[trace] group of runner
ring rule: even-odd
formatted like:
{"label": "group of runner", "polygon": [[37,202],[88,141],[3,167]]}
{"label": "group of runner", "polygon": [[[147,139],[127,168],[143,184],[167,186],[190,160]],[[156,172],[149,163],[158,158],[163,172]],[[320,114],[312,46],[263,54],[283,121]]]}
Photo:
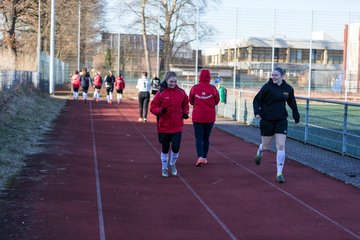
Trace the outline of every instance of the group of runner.
{"label": "group of runner", "polygon": [[112,72],[113,71],[108,71],[104,78],[101,76],[101,72],[97,71],[92,79],[89,73],[86,68],[82,68],[80,72],[77,69],[71,77],[71,81],[73,93],[73,99],[78,101],[79,97],[79,90],[81,86],[84,103],[86,103],[88,96],[88,92],[90,85],[94,88],[93,101],[100,102],[100,91],[103,85],[105,86],[107,97],[106,99],[109,104],[112,104],[113,100],[113,92],[115,88],[117,96],[116,100],[119,105],[122,100],[123,96],[123,91],[125,87],[125,81],[122,75],[120,73],[116,79]]}
{"label": "group of runner", "polygon": [[[169,167],[171,175],[176,176],[177,172],[176,163],[179,156],[181,139],[184,121],[189,118],[189,104],[193,106],[192,116],[197,156],[195,166],[199,167],[208,164],[207,156],[210,145],[210,135],[216,119],[216,106],[219,102],[219,91],[210,83],[211,75],[209,70],[202,69],[199,76],[199,82],[191,88],[189,95],[177,85],[177,74],[171,71],[167,72],[162,83],[156,75],[151,82],[147,77],[147,72],[143,72],[137,83],[139,108],[139,122],[147,123],[148,104],[151,103],[150,112],[156,116],[157,122],[158,139],[162,146],[161,155],[162,177],[169,177]],[[286,73],[284,69],[277,67],[272,72],[268,82],[264,84],[253,100],[253,108],[255,117],[260,120],[261,143],[258,147],[255,157],[255,165],[260,165],[263,153],[269,148],[274,137],[276,142],[276,163],[277,169],[276,180],[280,183],[284,183],[283,169],[285,161],[285,145],[288,126],[286,104],[291,108],[294,122],[299,124],[300,116],[296,102],[293,88],[283,79]],[[99,101],[99,94],[102,84],[102,79],[99,72],[95,75],[93,83],[86,69],[82,69],[80,76],[76,70],[72,78],[74,93],[74,99],[78,99],[78,90],[81,84],[85,104],[87,97],[87,93],[90,83],[95,87],[94,100]],[[117,95],[117,102],[120,103],[122,98],[122,92],[125,87],[125,82],[120,74],[116,79],[110,70],[104,80],[107,93],[107,102],[112,104],[112,92],[115,84]],[[150,103],[150,92],[155,96]]]}

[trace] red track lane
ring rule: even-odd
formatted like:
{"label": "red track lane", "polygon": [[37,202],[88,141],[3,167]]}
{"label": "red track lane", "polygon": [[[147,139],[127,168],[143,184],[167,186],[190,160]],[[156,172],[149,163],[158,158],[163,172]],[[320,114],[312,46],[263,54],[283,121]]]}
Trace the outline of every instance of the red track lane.
{"label": "red track lane", "polygon": [[149,113],[149,123],[137,123],[137,101],[127,100],[118,105],[109,105],[103,102],[84,104],[80,101],[69,101],[65,110],[56,122],[55,129],[49,140],[51,144],[47,152],[36,157],[52,165],[49,175],[40,182],[32,184],[32,189],[19,187],[24,191],[36,191],[36,196],[25,202],[31,210],[31,221],[24,232],[25,239],[218,239],[360,239],[360,191],[355,187],[342,183],[292,161],[287,161],[284,168],[286,184],[275,183],[276,166],[274,153],[265,153],[261,165],[256,167],[253,158],[257,146],[243,141],[217,129],[213,130],[208,166],[194,167],[196,157],[191,120],[186,121],[178,164],[179,177],[161,178],[160,147],[158,142],[154,116]]}

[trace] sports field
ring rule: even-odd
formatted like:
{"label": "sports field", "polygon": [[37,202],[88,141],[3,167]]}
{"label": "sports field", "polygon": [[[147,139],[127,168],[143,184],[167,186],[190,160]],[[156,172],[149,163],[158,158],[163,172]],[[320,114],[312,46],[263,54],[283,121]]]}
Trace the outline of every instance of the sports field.
{"label": "sports field", "polygon": [[256,166],[253,159],[257,146],[217,129],[213,131],[208,166],[195,167],[196,152],[191,120],[186,120],[178,164],[178,177],[161,178],[160,145],[157,140],[155,118],[149,113],[149,123],[137,123],[137,100],[127,99],[119,105],[69,100],[61,115],[56,121],[53,131],[48,135],[46,152],[30,157],[28,168],[23,171],[14,191],[2,205],[1,210],[7,212],[7,223],[0,231],[1,239],[165,239],[316,239],[360,239],[360,192],[358,188],[340,182],[288,159],[284,169],[286,184],[278,184],[275,179],[276,166],[273,152],[266,153],[260,166]]}

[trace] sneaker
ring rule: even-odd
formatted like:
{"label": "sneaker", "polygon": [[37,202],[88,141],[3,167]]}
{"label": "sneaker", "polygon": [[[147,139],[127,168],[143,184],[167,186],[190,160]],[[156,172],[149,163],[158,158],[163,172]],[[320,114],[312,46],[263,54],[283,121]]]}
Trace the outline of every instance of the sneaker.
{"label": "sneaker", "polygon": [[260,165],[261,161],[261,155],[258,155],[258,153],[255,157],[255,161],[256,165]]}
{"label": "sneaker", "polygon": [[168,169],[162,169],[162,177],[168,177],[169,176],[168,173]]}
{"label": "sneaker", "polygon": [[203,165],[203,160],[199,158],[200,159],[197,159],[195,166],[200,167],[201,167],[202,163]]}
{"label": "sneaker", "polygon": [[285,182],[284,178],[282,174],[278,174],[280,175],[277,175],[276,180],[277,178],[278,183],[284,183]]}
{"label": "sneaker", "polygon": [[175,165],[170,165],[171,173],[172,176],[177,176],[177,170]]}
{"label": "sneaker", "polygon": [[145,124],[147,121],[147,119],[145,118],[143,120]]}
{"label": "sneaker", "polygon": [[143,119],[141,118],[139,118],[138,121],[139,122],[143,121]]}

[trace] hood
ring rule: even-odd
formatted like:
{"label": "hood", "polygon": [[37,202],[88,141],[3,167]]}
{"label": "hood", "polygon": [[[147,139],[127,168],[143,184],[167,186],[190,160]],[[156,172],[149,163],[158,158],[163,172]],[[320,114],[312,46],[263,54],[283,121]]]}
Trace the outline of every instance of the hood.
{"label": "hood", "polygon": [[210,75],[210,71],[206,69],[204,69],[200,72],[199,81],[201,83],[210,83],[211,76]]}

